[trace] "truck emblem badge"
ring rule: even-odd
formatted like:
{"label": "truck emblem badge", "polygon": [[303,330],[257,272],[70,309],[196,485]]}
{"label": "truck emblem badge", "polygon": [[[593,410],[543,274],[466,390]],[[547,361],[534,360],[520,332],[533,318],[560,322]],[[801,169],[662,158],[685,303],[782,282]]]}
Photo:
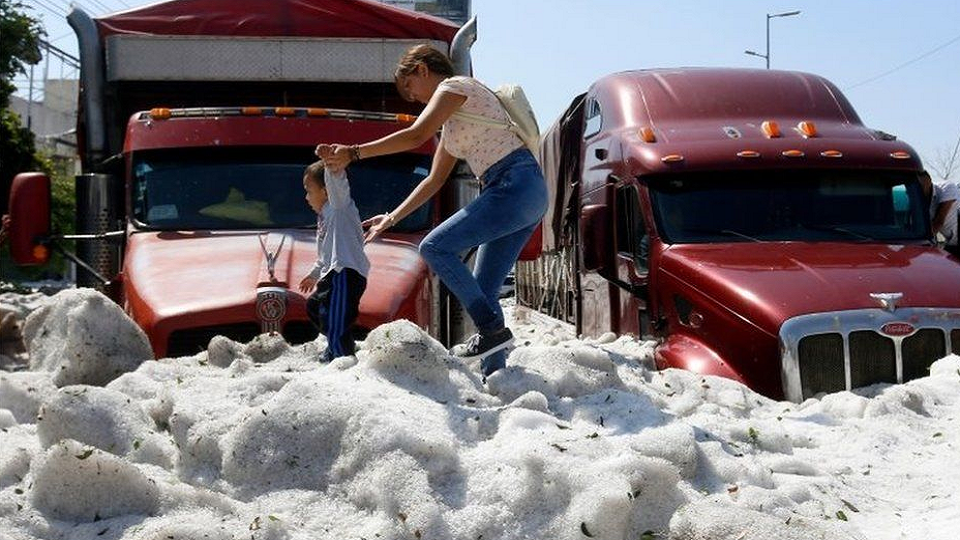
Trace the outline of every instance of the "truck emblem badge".
{"label": "truck emblem badge", "polygon": [[905,322],[891,322],[883,325],[880,329],[882,334],[892,337],[903,337],[914,333],[915,329],[913,325]]}
{"label": "truck emblem badge", "polygon": [[265,238],[269,236],[269,233],[260,233],[258,237],[267,265],[267,268],[271,281],[276,281],[275,274],[275,270],[276,262],[281,252],[287,236],[283,235],[279,245],[277,247],[272,253],[267,249]]}
{"label": "truck emblem badge", "polygon": [[895,293],[870,293],[870,297],[877,301],[882,308],[890,312],[894,312],[897,306],[897,302],[903,297],[903,293],[897,292]]}
{"label": "truck emblem badge", "polygon": [[727,136],[732,139],[738,139],[742,136],[739,130],[732,126],[724,126],[722,129]]}
{"label": "truck emblem badge", "polygon": [[260,320],[262,333],[276,333],[280,331],[280,322],[283,318],[286,312],[287,302],[287,289],[280,287],[262,287],[257,289],[257,300],[256,305],[257,315]]}

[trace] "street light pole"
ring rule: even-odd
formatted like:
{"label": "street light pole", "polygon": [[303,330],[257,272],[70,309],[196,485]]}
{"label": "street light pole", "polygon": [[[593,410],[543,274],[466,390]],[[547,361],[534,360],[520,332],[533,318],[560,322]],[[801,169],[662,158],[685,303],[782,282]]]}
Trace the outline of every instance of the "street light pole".
{"label": "street light pole", "polygon": [[766,54],[762,54],[749,50],[744,51],[745,54],[764,58],[766,63],[766,69],[770,69],[770,20],[773,18],[794,16],[798,15],[802,12],[798,10],[796,11],[785,12],[773,14],[766,14]]}

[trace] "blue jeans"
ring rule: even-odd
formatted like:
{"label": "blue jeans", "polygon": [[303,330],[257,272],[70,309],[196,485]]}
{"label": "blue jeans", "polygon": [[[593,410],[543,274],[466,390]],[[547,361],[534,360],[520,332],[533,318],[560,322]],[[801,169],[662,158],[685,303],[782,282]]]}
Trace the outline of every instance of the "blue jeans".
{"label": "blue jeans", "polygon": [[[541,169],[529,151],[525,147],[512,152],[490,167],[482,176],[483,186],[479,197],[447,219],[426,236],[419,248],[422,256],[431,268],[462,304],[481,333],[490,333],[504,327],[504,318],[499,302],[499,292],[506,276],[516,261],[519,254],[545,213],[548,197]],[[473,274],[460,258],[462,252],[479,245]]]}

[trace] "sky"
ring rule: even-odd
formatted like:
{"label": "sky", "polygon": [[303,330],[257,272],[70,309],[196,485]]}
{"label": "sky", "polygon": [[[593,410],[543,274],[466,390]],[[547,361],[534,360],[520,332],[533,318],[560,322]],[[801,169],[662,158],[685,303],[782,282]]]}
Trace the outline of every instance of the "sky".
{"label": "sky", "polygon": [[[819,74],[834,82],[849,99],[866,125],[894,134],[911,144],[926,162],[953,150],[960,140],[960,0],[920,0],[909,3],[889,0],[785,1],[739,0],[735,1],[551,0],[473,0],[473,12],[478,18],[478,40],[473,49],[474,75],[493,86],[508,82],[522,85],[543,129],[551,125],[575,97],[603,75],[624,70],[689,66],[764,67],[764,59],[744,54],[745,49],[764,54],[766,15],[801,10],[800,15],[770,19],[770,67]],[[76,41],[63,16],[69,9],[70,0],[24,0],[44,24],[52,44],[76,55]],[[94,16],[151,3],[140,0],[82,0],[75,2]]]}

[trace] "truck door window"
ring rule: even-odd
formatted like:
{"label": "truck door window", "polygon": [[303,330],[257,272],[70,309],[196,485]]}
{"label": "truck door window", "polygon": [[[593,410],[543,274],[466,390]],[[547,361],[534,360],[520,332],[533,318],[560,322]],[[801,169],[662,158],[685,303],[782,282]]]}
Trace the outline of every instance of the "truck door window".
{"label": "truck door window", "polygon": [[599,132],[602,126],[601,104],[596,100],[592,98],[588,100],[585,116],[585,127],[583,136],[586,138]]}
{"label": "truck door window", "polygon": [[[230,148],[218,153],[215,149],[144,152],[134,156],[132,202],[136,223],[150,228],[174,230],[313,227],[316,223],[316,215],[304,201],[303,172],[311,157],[309,149],[293,152],[288,149],[248,148],[239,150]],[[413,153],[369,159],[348,168],[352,196],[363,219],[394,209],[428,173],[429,157]],[[427,203],[396,226],[395,232],[425,231],[431,224],[431,203]]]}
{"label": "truck door window", "polygon": [[681,174],[648,178],[658,231],[667,243],[696,243],[762,241],[879,241],[921,240],[926,238],[923,197],[914,173],[893,171],[768,170],[764,171],[733,171]]}
{"label": "truck door window", "polygon": [[648,260],[649,240],[646,234],[639,202],[639,194],[636,186],[621,186],[616,193],[616,239],[618,252],[629,256],[636,262],[638,270],[646,270],[648,266]]}

